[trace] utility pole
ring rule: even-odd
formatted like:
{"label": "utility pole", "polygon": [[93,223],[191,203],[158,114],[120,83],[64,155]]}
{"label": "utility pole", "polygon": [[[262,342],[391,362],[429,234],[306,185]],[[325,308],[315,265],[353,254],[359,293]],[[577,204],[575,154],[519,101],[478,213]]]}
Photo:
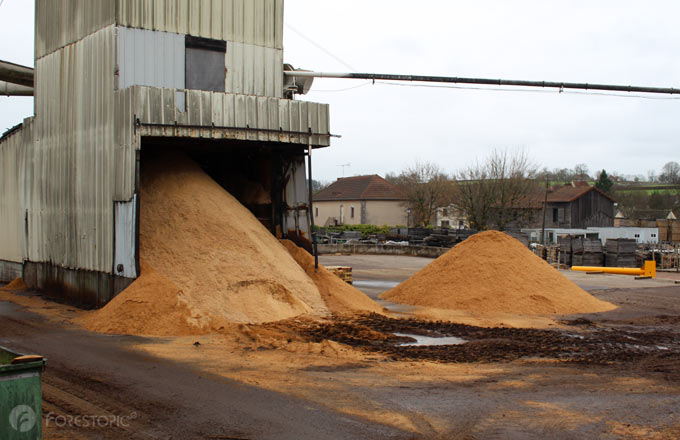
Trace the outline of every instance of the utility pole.
{"label": "utility pole", "polygon": [[546,173],[546,184],[544,200],[543,209],[542,229],[541,236],[541,241],[544,246],[546,245],[545,235],[546,215],[547,203],[549,188],[550,177],[548,173]]}

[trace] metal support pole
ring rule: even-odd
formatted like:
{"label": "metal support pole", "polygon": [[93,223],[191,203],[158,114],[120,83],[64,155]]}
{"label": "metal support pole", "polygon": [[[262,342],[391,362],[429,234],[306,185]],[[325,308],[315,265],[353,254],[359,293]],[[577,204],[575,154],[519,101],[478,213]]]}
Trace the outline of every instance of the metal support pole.
{"label": "metal support pole", "polygon": [[315,262],[315,271],[318,271],[319,264],[318,259],[318,248],[316,238],[313,204],[313,194],[312,171],[312,132],[310,127],[308,137],[308,180],[309,202],[308,200],[310,225],[311,229],[310,234]]}
{"label": "metal support pole", "polygon": [[541,242],[544,246],[546,245],[545,234],[546,215],[549,186],[549,179],[547,175],[546,177],[546,185],[544,202],[543,209],[542,229],[541,236]]}

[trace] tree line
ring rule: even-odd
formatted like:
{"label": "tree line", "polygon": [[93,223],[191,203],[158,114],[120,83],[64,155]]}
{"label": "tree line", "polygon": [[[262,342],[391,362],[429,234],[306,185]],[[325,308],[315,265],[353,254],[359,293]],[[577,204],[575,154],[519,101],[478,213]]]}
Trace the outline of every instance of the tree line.
{"label": "tree line", "polygon": [[[572,168],[542,169],[522,150],[495,150],[486,158],[452,174],[447,174],[438,164],[431,162],[416,162],[400,171],[386,174],[385,179],[398,186],[407,197],[411,224],[427,226],[433,222],[438,208],[453,206],[464,215],[470,228],[477,230],[495,229],[504,230],[513,222],[532,211],[524,208],[540,209],[543,205],[545,196],[550,187],[567,184],[575,180],[585,180],[605,193],[621,199],[620,208],[625,214],[640,212],[649,205],[648,201],[641,201],[642,195],[630,196],[627,192],[616,192],[616,187],[626,182],[641,183],[640,176],[626,177],[615,172],[609,173],[604,169],[592,174],[586,164],[577,164]],[[650,171],[648,181],[680,185],[680,165],[676,162],[668,162],[658,174]],[[671,193],[663,197],[650,195],[654,207],[680,208],[680,195]],[[313,181],[315,192],[324,188],[327,184]]]}

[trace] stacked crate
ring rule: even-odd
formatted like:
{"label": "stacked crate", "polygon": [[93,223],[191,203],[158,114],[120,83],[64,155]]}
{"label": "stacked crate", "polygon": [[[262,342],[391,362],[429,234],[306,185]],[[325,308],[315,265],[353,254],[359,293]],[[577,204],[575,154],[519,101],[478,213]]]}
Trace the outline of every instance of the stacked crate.
{"label": "stacked crate", "polygon": [[572,264],[575,266],[591,266],[602,267],[604,264],[604,254],[601,240],[598,238],[587,238],[579,237],[572,240]]}
{"label": "stacked crate", "polygon": [[637,244],[635,239],[608,239],[606,245],[606,267],[636,267],[637,265],[636,256]]}
{"label": "stacked crate", "polygon": [[352,267],[334,266],[328,266],[325,268],[350,285],[353,284]]}

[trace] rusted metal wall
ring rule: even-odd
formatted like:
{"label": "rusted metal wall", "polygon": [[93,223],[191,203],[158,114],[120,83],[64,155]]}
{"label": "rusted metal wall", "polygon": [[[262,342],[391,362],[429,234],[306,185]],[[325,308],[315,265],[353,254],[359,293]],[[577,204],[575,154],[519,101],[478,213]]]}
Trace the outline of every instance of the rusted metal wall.
{"label": "rusted metal wall", "polygon": [[109,26],[75,43],[36,60],[35,137],[35,152],[32,159],[33,173],[27,182],[29,221],[28,260],[35,262],[49,262],[58,266],[111,273],[113,262],[113,197],[116,167],[114,160],[114,80],[116,45],[116,27]]}
{"label": "rusted metal wall", "polygon": [[117,23],[122,26],[178,33],[278,49],[283,49],[283,0],[116,0],[118,4]]}
{"label": "rusted metal wall", "polygon": [[35,58],[40,58],[60,48],[77,41],[103,28],[115,23],[116,0],[35,0]]}
{"label": "rusted metal wall", "polygon": [[18,263],[23,263],[26,253],[26,180],[30,173],[30,160],[33,149],[33,118],[24,119],[23,125],[0,141],[0,163],[2,167],[0,174],[0,219],[0,260]]}

